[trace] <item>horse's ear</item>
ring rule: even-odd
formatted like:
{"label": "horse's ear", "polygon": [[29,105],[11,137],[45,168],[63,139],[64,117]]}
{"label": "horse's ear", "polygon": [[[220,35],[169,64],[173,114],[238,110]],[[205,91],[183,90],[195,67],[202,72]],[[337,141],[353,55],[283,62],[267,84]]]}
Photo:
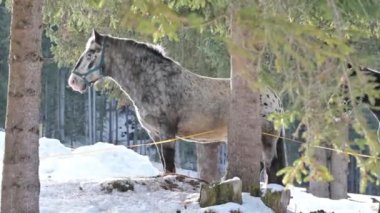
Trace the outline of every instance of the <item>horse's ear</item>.
{"label": "horse's ear", "polygon": [[95,41],[97,44],[101,44],[102,42],[102,36],[94,29],[93,28],[92,35],[94,37]]}

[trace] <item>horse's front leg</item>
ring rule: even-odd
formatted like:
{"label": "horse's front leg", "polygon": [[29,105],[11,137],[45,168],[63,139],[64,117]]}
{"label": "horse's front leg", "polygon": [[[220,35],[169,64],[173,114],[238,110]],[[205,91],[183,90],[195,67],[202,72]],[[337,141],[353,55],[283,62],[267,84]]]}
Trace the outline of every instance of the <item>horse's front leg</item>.
{"label": "horse's front leg", "polygon": [[[166,174],[167,173],[174,173],[176,172],[175,163],[175,143],[174,141],[170,141],[159,145],[159,149],[161,161],[163,165]],[[162,141],[172,139],[176,138],[175,137],[175,132],[170,129],[166,127],[161,129],[163,130],[160,133],[160,140]]]}
{"label": "horse's front leg", "polygon": [[174,173],[176,172],[175,163],[175,143],[171,142],[171,143],[160,144],[160,151],[161,161],[163,165],[166,174],[167,173]]}

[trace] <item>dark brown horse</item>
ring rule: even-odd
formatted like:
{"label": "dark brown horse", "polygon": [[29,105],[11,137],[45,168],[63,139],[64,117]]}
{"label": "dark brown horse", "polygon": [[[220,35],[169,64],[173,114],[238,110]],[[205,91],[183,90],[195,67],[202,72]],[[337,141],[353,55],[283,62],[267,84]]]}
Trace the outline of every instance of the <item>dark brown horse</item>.
{"label": "dark brown horse", "polygon": [[[190,135],[206,132],[210,133],[187,138],[186,140],[205,141],[226,141],[227,127],[229,113],[230,79],[225,79],[204,77],[190,72],[171,59],[167,57],[158,49],[152,45],[128,39],[124,39],[101,35],[94,31],[87,43],[86,48],[78,61],[69,78],[68,82],[73,90],[83,93],[90,86],[106,75],[111,77],[132,101],[139,121],[154,141],[164,140],[174,138],[183,138]],[[262,110],[262,131],[279,136],[279,132],[275,130],[272,123],[265,118],[268,114],[274,112],[282,112],[280,99],[269,89],[263,89],[261,94]],[[268,169],[276,155],[276,147],[277,137],[267,136],[262,136],[263,148],[263,164]],[[174,156],[175,148],[173,143],[167,143],[162,145],[160,152],[162,162],[166,172],[175,172]],[[284,165],[284,160],[280,159],[280,164]]]}

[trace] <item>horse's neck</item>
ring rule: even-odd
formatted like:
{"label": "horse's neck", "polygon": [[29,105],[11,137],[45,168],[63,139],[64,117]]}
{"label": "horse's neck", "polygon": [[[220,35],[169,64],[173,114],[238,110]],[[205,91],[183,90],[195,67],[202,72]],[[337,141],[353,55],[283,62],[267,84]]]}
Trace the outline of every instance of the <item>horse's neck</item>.
{"label": "horse's neck", "polygon": [[150,57],[147,57],[148,54],[145,49],[140,48],[130,42],[122,41],[118,40],[114,41],[111,40],[107,46],[106,51],[106,55],[107,61],[105,62],[106,66],[106,75],[114,79],[122,88],[126,92],[133,98],[138,94],[137,90],[140,90],[143,85],[140,81],[141,79],[141,75],[145,75],[149,71],[147,66],[150,62]]}

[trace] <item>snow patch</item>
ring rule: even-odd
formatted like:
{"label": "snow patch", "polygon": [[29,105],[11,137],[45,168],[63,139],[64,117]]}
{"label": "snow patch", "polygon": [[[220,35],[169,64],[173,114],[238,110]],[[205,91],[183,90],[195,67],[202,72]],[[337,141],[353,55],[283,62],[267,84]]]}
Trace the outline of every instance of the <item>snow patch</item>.
{"label": "snow patch", "polygon": [[101,180],[109,178],[145,176],[154,176],[159,174],[159,171],[150,162],[148,157],[140,155],[124,146],[99,142],[93,145],[87,146],[83,146],[73,150],[65,147],[54,139],[41,138],[40,141],[41,158],[40,165],[40,178],[59,181],[76,180]]}
{"label": "snow patch", "polygon": [[239,210],[239,212],[252,212],[269,213],[273,213],[273,211],[269,208],[261,201],[261,198],[255,197],[250,196],[249,193],[244,193],[242,194],[243,204],[241,205],[236,203],[232,203],[232,202],[220,205],[204,208],[202,208],[200,212],[208,212],[206,211],[221,213],[229,213],[233,210]]}
{"label": "snow patch", "polygon": [[267,187],[267,189],[269,189],[273,192],[283,191],[284,190],[284,186],[282,186],[278,184],[268,184]]}
{"label": "snow patch", "polygon": [[[325,198],[319,198],[312,195],[306,192],[306,189],[297,187],[290,187],[292,198],[289,205],[287,209],[293,212],[314,212],[319,210],[323,210],[327,212],[342,213],[374,213],[378,212],[379,204],[377,203],[372,203],[371,197],[378,199],[378,196],[373,196],[353,194],[348,194],[351,198],[349,199],[333,200]],[[363,197],[368,198],[363,201]]]}
{"label": "snow patch", "polygon": [[55,156],[67,155],[70,154],[72,149],[69,148],[64,146],[60,141],[56,139],[52,139],[43,137],[39,141],[39,154],[40,158],[51,158]]}
{"label": "snow patch", "polygon": [[[76,212],[87,213],[110,212],[120,213],[125,212],[175,212],[179,210],[184,213],[201,212],[212,210],[218,213],[230,213],[232,209],[242,212],[254,212],[267,213],[274,212],[264,205],[260,198],[253,197],[243,192],[243,204],[229,203],[200,209],[198,201],[199,194],[197,185],[193,185],[194,181],[181,181],[175,176],[169,176],[161,179],[137,177],[135,176],[155,176],[159,174],[159,170],[154,166],[163,167],[156,163],[152,164],[146,156],[142,156],[123,146],[117,146],[106,143],[100,143],[90,146],[85,146],[75,149],[67,148],[56,139],[40,138],[40,172],[41,184],[40,209],[42,213],[61,213]],[[378,213],[379,203],[373,203],[372,198],[380,200],[378,196],[350,194],[348,199],[334,200],[319,198],[307,193],[305,189],[296,187],[290,187],[292,198],[288,207],[289,212],[307,212],[320,210],[337,213]],[[129,177],[136,183],[135,191],[107,193],[101,190],[100,183],[110,179],[120,178]],[[4,132],[0,132],[0,157],[2,158],[4,151]],[[282,186],[269,183],[268,188],[275,190],[282,190]],[[184,170],[178,170],[184,174],[196,177],[197,173]],[[0,163],[0,171],[4,165]]]}

